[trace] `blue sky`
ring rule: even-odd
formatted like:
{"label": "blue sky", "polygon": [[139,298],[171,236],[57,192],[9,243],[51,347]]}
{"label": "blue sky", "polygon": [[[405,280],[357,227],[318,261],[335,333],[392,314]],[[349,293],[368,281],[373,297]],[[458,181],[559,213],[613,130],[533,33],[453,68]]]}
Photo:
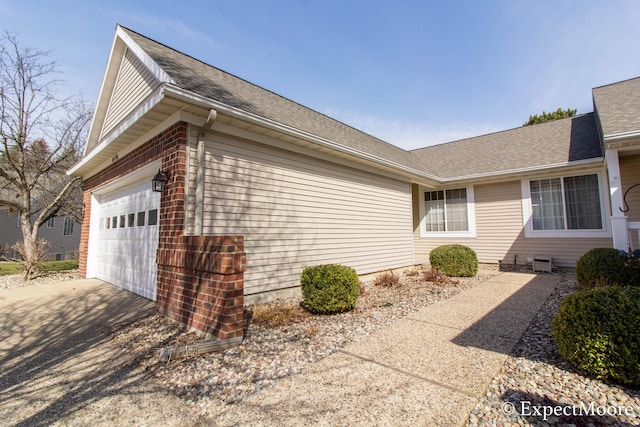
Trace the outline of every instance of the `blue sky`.
{"label": "blue sky", "polygon": [[577,108],[579,113],[592,112],[591,88],[640,76],[640,2],[633,0],[593,0],[418,1],[338,0],[200,1],[58,1],[0,0],[0,28],[16,34],[22,45],[51,51],[50,58],[58,62],[68,92],[80,94],[92,102],[96,101],[117,23],[222,69],[406,149],[410,149],[521,126],[531,114],[563,108]]}

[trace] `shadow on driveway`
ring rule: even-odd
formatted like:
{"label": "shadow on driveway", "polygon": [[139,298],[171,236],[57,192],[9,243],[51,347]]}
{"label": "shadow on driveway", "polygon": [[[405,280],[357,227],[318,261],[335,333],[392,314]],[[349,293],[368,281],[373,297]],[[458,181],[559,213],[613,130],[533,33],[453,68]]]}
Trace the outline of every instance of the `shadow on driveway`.
{"label": "shadow on driveway", "polygon": [[[55,423],[114,425],[129,421],[138,424],[195,425],[197,420],[176,397],[163,392],[159,385],[134,364],[125,364],[126,358],[120,358],[121,350],[109,343],[108,328],[117,323],[129,321],[154,312],[156,306],[153,302],[96,280],[81,280],[69,282],[0,291],[0,423],[21,426],[48,425]],[[177,414],[188,418],[187,424],[171,418]],[[167,408],[167,399],[173,408]]]}

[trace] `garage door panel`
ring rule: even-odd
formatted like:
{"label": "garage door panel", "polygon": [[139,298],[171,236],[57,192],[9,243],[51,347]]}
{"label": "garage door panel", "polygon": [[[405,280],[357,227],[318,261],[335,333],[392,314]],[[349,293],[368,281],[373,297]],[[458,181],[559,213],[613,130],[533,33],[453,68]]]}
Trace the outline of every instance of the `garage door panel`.
{"label": "garage door panel", "polygon": [[156,254],[158,242],[158,221],[149,225],[150,212],[157,217],[161,194],[151,191],[149,181],[145,181],[100,197],[99,206],[100,227],[96,253],[96,277],[150,299],[155,300],[156,286]]}

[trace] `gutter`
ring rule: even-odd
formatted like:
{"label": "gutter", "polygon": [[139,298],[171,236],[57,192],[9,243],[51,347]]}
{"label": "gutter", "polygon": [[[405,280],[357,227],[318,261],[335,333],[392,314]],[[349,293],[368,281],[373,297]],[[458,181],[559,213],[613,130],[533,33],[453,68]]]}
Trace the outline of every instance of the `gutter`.
{"label": "gutter", "polygon": [[211,109],[215,109],[219,112],[223,112],[227,115],[264,127],[299,138],[330,149],[379,164],[397,170],[432,181],[440,183],[442,179],[430,174],[400,164],[363,151],[348,147],[325,138],[303,131],[237,108],[193,93],[170,84],[165,84],[165,92],[169,95],[188,102],[197,104],[203,107]]}
{"label": "gutter", "polygon": [[587,165],[602,163],[605,161],[604,157],[593,158],[571,162],[563,162],[551,164],[521,168],[507,170],[496,172],[491,172],[469,175],[444,178],[440,178],[441,183],[445,183],[457,181],[477,179],[480,178],[496,177],[514,174],[521,174],[529,172],[543,171],[548,169],[552,169],[571,166],[572,167],[589,166]]}
{"label": "gutter", "polygon": [[634,131],[630,132],[627,132],[615,134],[607,135],[604,136],[603,139],[606,143],[610,142],[614,142],[621,139],[624,139],[636,137],[640,137],[640,131]]}
{"label": "gutter", "polygon": [[[86,156],[70,169],[67,174],[72,175],[85,165],[117,138],[136,121],[164,99],[167,95],[185,102],[209,109],[209,115],[198,138],[211,127],[219,112],[241,120],[304,140],[320,146],[387,167],[400,172],[438,184],[444,184],[453,182],[526,173],[570,166],[579,166],[600,163],[604,161],[603,157],[570,162],[565,162],[501,171],[443,178],[383,158],[360,150],[345,146],[328,139],[283,124],[220,102],[205,97],[183,89],[168,83],[162,83],[152,94],[142,106],[134,111]],[[635,132],[609,136],[608,139],[621,139],[636,136],[640,136],[640,132]]]}
{"label": "gutter", "polygon": [[141,106],[130,113],[118,126],[111,130],[107,136],[90,152],[87,154],[67,171],[67,175],[72,175],[85,165],[97,155],[105,149],[116,139],[137,121],[148,112],[164,98],[164,94],[161,86],[158,86]]}

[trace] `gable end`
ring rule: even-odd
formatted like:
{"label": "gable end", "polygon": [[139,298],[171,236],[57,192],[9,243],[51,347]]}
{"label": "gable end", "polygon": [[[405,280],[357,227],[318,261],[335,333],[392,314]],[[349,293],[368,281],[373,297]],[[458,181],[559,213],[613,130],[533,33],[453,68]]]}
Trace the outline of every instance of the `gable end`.
{"label": "gable end", "polygon": [[125,118],[135,108],[140,104],[157,88],[160,83],[152,74],[150,70],[144,65],[130,49],[127,49],[123,57],[109,104],[100,136],[102,138],[115,128],[119,122]]}

